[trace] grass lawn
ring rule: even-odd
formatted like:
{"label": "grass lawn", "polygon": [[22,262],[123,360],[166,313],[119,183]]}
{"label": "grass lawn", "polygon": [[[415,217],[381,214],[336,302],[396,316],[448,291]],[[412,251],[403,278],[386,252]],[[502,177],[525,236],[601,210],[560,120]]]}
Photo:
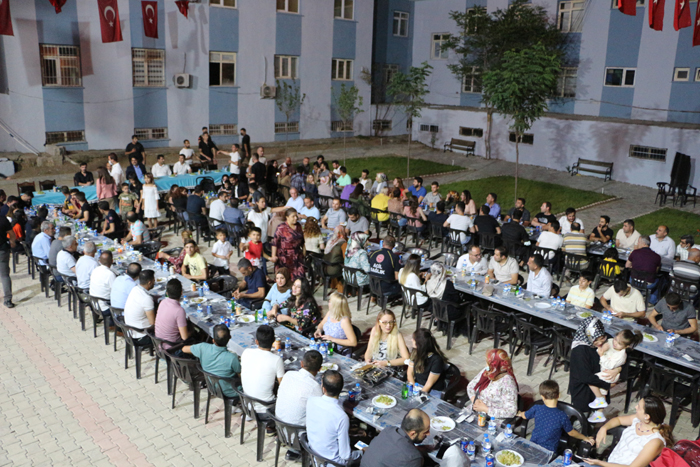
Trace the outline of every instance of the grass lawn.
{"label": "grass lawn", "polygon": [[[348,173],[351,177],[359,177],[363,169],[368,169],[370,178],[373,179],[379,171],[386,174],[389,181],[396,177],[406,177],[406,158],[392,154],[388,154],[379,157],[363,158],[352,158],[347,160],[346,166]],[[422,159],[411,159],[410,164],[410,175],[415,176],[464,170],[462,166],[455,166],[438,163]],[[327,159],[330,168],[332,160]],[[342,164],[342,157],[338,157],[339,162]]]}
{"label": "grass lawn", "polygon": [[[610,196],[599,193],[570,188],[565,186],[519,178],[518,185],[518,197],[526,198],[526,206],[533,216],[540,211],[540,206],[545,201],[552,202],[552,213],[558,213],[563,212],[569,207],[579,208],[596,202],[611,198]],[[498,201],[502,208],[502,211],[507,212],[513,205],[514,177],[508,176],[500,176],[474,180],[464,181],[441,185],[440,190],[444,196],[450,189],[459,192],[468,189],[478,205],[484,203],[489,192],[495,192],[498,196]],[[424,185],[428,186],[431,181],[427,180]]]}
{"label": "grass lawn", "polygon": [[[635,218],[635,227],[637,231],[644,235],[653,235],[659,225],[667,225],[670,231],[670,236],[677,245],[680,241],[680,237],[687,234],[694,235],[698,235],[700,226],[700,215],[695,214],[670,208],[664,208],[654,212]],[[622,223],[613,227],[615,231],[622,227]],[[696,243],[700,240],[696,239]]]}

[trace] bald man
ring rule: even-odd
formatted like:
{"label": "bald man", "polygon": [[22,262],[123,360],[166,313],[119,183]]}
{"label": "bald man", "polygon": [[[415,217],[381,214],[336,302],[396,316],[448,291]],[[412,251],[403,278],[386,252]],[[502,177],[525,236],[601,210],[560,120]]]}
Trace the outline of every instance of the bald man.
{"label": "bald man", "polygon": [[415,444],[421,444],[430,433],[430,417],[420,409],[412,409],[405,416],[400,427],[387,427],[372,441],[362,458],[361,467],[392,467],[396,466],[409,467],[421,467],[424,463],[423,456]]}

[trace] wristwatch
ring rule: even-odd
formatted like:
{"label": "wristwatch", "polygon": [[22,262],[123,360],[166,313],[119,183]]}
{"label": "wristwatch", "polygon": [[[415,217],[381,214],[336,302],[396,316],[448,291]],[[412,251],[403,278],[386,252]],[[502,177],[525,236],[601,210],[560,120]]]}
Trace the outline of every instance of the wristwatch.
{"label": "wristwatch", "polygon": [[393,366],[392,365],[390,360],[387,360],[387,366],[389,367]]}

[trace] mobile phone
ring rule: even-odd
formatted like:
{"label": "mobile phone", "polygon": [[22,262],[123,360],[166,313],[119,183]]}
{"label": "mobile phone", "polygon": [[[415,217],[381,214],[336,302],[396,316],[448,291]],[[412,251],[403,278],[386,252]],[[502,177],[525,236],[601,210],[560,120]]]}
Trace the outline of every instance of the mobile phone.
{"label": "mobile phone", "polygon": [[359,450],[360,450],[364,449],[368,447],[368,444],[365,443],[361,441],[359,441],[353,446]]}

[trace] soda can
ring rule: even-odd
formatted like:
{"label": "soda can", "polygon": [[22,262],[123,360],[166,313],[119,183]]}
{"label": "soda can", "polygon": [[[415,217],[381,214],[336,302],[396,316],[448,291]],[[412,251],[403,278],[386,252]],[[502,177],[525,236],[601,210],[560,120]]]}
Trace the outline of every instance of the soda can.
{"label": "soda can", "polygon": [[571,465],[573,453],[570,449],[566,449],[564,452],[563,457],[563,465],[567,466]]}
{"label": "soda can", "polygon": [[352,401],[354,401],[356,396],[355,391],[351,389],[351,390],[348,391],[348,399]]}
{"label": "soda can", "polygon": [[478,426],[481,427],[485,427],[487,423],[487,414],[482,412],[479,412],[478,415]]}
{"label": "soda can", "polygon": [[465,438],[460,442],[461,450],[465,453],[467,453],[468,447],[468,443]]}
{"label": "soda can", "polygon": [[207,315],[212,315],[212,305],[207,305],[206,307]]}
{"label": "soda can", "polygon": [[495,457],[493,454],[489,453],[485,455],[485,466],[488,467],[493,467],[494,465]]}

